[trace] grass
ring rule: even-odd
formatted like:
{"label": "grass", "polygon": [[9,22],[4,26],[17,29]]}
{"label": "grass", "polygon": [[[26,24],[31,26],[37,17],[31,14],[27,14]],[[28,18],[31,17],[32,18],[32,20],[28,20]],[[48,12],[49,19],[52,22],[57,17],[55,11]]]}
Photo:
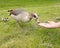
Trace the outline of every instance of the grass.
{"label": "grass", "polygon": [[[37,26],[35,21],[33,19],[31,22],[27,23],[21,23],[21,28],[20,28],[16,25],[16,21],[10,16],[7,15],[10,14],[6,11],[9,9],[15,9],[21,7],[22,7],[26,10],[30,12],[37,12],[39,16],[40,22],[45,22],[49,20],[58,21],[55,19],[60,17],[60,6],[58,2],[58,0],[57,0],[57,4],[55,0],[55,3],[54,0],[52,1],[47,1],[51,3],[50,4],[49,3],[43,2],[45,4],[42,5],[43,4],[38,1],[40,0],[37,0],[38,5],[37,3],[36,5],[36,2],[33,2],[34,0],[33,1],[31,0],[26,1],[28,0],[26,0],[25,5],[24,7],[24,3],[21,3],[21,6],[20,3],[16,3],[19,1],[15,0],[14,1],[6,0],[4,1],[3,3],[3,0],[1,0],[1,4],[0,5],[1,5],[0,9],[0,48],[60,48],[60,28],[53,29],[49,29],[42,27]],[[8,17],[9,19],[9,21],[7,22],[3,22],[1,19],[3,17]],[[26,4],[30,1],[32,1],[33,4],[34,5],[29,6]],[[6,3],[4,7],[4,3],[5,2]],[[45,6],[47,5],[46,4],[48,4],[50,5]],[[23,2],[23,1],[24,0],[20,1]],[[7,3],[6,2],[8,2],[8,6]],[[40,3],[41,5],[39,5]],[[11,4],[12,3],[14,4]],[[17,5],[19,6],[16,6]]]}

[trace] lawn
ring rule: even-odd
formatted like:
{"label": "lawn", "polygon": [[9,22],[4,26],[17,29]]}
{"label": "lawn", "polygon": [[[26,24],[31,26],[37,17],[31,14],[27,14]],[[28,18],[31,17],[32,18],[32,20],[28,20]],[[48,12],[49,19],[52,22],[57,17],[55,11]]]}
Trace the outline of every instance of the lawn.
{"label": "lawn", "polygon": [[[22,0],[0,0],[0,44],[0,48],[60,48],[60,28],[52,29],[46,29],[48,28],[41,27],[35,24],[37,23],[33,20],[32,20],[28,23],[20,23],[21,27],[19,27],[16,25],[16,21],[10,16],[9,17],[9,13],[7,12],[10,8],[11,9],[23,8],[29,12],[34,12],[38,13],[40,22],[47,22],[49,19],[51,21],[52,20],[57,22],[59,20],[56,20],[56,18],[60,18],[60,1],[58,0],[24,0],[26,1]],[[8,17],[9,18],[8,22],[5,22],[1,20],[1,18],[3,18],[4,17]]]}

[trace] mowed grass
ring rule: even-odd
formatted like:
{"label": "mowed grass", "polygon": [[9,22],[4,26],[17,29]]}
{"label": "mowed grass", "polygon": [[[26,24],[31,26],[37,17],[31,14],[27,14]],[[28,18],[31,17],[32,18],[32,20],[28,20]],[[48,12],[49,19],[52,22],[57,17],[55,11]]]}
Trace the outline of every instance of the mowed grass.
{"label": "mowed grass", "polygon": [[[41,27],[37,25],[35,24],[37,24],[34,20],[34,19],[28,23],[20,23],[21,27],[17,27],[19,26],[17,25],[15,20],[10,16],[9,17],[9,13],[7,12],[9,9],[13,9],[20,8],[20,6],[11,5],[10,7],[8,6],[1,8],[0,7],[0,48],[60,48],[60,28],[53,29],[49,29],[42,27]],[[60,18],[60,7],[59,3],[57,4],[54,3],[54,5],[45,6],[47,5],[43,6],[45,5],[38,6],[37,4],[37,6],[33,6],[33,5],[28,7],[26,4],[26,7],[22,7],[29,12],[34,12],[38,13],[40,22],[47,22],[48,20],[52,21],[50,20],[57,21],[56,18]],[[5,22],[1,20],[2,17],[8,17],[9,18],[8,22]]]}

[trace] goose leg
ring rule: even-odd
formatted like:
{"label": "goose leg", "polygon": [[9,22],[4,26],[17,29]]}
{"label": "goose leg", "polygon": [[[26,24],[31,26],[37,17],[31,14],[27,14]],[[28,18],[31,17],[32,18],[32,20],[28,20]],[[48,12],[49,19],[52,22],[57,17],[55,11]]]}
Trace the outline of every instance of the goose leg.
{"label": "goose leg", "polygon": [[16,26],[21,29],[21,27],[19,21],[16,21]]}

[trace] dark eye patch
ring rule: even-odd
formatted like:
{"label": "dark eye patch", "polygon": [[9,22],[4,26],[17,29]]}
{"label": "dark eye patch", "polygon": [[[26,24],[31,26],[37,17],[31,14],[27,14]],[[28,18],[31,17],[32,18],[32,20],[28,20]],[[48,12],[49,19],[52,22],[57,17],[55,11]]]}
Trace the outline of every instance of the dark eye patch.
{"label": "dark eye patch", "polygon": [[35,14],[34,16],[33,14],[34,18],[36,18]]}

